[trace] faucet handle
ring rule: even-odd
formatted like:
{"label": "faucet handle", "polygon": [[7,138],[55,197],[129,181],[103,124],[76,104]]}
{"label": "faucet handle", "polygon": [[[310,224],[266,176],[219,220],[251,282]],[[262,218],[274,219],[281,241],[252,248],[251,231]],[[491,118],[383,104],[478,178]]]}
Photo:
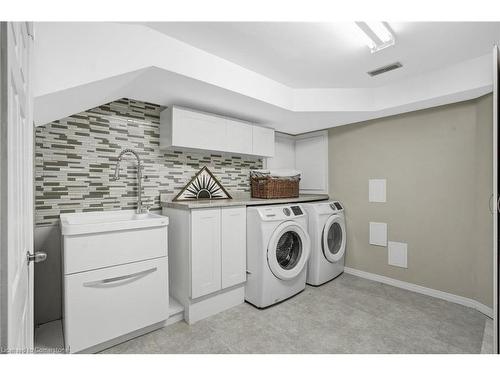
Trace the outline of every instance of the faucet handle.
{"label": "faucet handle", "polygon": [[141,209],[141,213],[148,213],[150,211],[151,205],[143,204]]}

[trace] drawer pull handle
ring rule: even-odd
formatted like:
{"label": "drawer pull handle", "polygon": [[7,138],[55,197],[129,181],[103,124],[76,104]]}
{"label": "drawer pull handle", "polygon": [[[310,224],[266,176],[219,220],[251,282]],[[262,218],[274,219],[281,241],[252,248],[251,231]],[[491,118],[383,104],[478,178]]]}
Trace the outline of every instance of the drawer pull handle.
{"label": "drawer pull handle", "polygon": [[138,278],[154,272],[157,271],[157,267],[127,275],[119,276],[117,277],[104,279],[95,281],[87,282],[83,283],[83,286],[88,287],[103,285],[119,281],[121,281],[133,278]]}

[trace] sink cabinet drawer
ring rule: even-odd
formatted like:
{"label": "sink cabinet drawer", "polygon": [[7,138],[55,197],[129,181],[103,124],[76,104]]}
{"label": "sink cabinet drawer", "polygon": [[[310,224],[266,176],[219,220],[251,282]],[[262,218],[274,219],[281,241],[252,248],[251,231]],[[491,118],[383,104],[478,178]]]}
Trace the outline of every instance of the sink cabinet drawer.
{"label": "sink cabinet drawer", "polygon": [[168,319],[168,257],[164,257],[156,259],[64,276],[64,332],[66,348],[74,353],[162,321]]}
{"label": "sink cabinet drawer", "polygon": [[167,226],[156,227],[117,231],[75,235],[63,235],[63,259],[64,269],[63,271],[65,275],[133,262],[167,256]]}

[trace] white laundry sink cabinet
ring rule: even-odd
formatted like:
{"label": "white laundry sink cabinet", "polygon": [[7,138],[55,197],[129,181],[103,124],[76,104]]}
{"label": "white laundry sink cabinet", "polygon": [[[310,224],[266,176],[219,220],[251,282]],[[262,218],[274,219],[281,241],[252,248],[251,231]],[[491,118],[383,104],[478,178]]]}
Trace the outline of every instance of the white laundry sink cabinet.
{"label": "white laundry sink cabinet", "polygon": [[94,352],[162,326],[169,316],[168,259],[168,217],[149,213],[137,215],[132,210],[102,212],[61,214],[63,270],[63,324],[65,347],[70,352]]}

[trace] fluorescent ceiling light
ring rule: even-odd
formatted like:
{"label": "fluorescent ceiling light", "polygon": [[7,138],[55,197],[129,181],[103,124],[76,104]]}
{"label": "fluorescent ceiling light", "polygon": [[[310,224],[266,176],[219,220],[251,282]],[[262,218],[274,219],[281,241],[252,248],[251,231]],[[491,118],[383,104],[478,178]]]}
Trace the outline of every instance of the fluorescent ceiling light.
{"label": "fluorescent ceiling light", "polygon": [[393,36],[384,23],[380,22],[366,22],[367,25],[383,43],[386,43],[394,40]]}
{"label": "fluorescent ceiling light", "polygon": [[369,48],[372,52],[376,48],[376,44],[361,28],[359,28],[360,32],[359,35],[360,35],[364,42]]}
{"label": "fluorescent ceiling light", "polygon": [[379,51],[383,49],[391,46],[395,44],[395,38],[385,23],[381,22],[356,22],[356,24],[360,30],[367,45],[372,53]]}

